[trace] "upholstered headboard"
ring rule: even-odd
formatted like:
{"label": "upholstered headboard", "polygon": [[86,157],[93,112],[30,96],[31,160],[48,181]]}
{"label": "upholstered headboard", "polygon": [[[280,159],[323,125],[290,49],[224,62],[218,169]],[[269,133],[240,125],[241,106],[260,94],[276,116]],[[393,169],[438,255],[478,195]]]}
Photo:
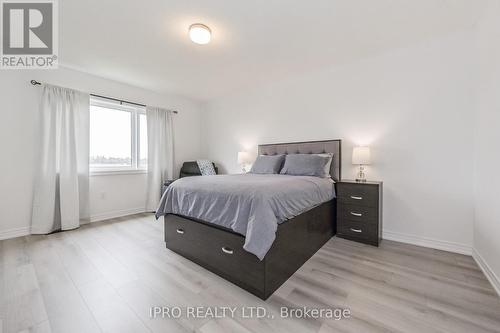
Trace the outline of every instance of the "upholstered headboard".
{"label": "upholstered headboard", "polygon": [[327,140],[323,141],[297,142],[291,143],[263,144],[258,146],[258,154],[261,155],[292,154],[310,154],[333,153],[333,158],[330,173],[333,180],[338,182],[341,178],[341,140]]}

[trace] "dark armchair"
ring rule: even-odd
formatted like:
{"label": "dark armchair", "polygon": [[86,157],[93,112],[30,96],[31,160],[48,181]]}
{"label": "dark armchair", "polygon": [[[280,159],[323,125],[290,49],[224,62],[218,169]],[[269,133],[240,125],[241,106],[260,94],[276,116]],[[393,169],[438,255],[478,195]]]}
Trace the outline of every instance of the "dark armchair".
{"label": "dark armchair", "polygon": [[[181,167],[179,178],[187,177],[192,176],[201,176],[201,172],[196,161],[187,161],[189,162],[184,162],[182,168]],[[212,163],[214,167],[216,174],[218,174],[218,168],[214,165],[216,164]]]}
{"label": "dark armchair", "polygon": [[[194,176],[201,176],[201,172],[196,161],[187,161],[189,162],[184,162],[182,167],[180,171],[179,178]],[[163,194],[167,188],[174,180],[168,180],[164,182],[162,186],[161,192],[162,196]],[[214,163],[213,163],[216,174],[218,174],[218,168],[216,167]]]}

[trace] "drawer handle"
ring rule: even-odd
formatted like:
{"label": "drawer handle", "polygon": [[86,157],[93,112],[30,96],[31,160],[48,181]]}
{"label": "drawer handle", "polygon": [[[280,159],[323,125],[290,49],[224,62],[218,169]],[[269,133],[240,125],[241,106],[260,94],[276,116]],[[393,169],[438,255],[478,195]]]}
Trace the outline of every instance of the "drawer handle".
{"label": "drawer handle", "polygon": [[363,230],[359,229],[350,228],[351,231],[358,233],[362,233],[362,231]]}
{"label": "drawer handle", "polygon": [[359,196],[350,196],[351,199],[358,200],[363,200],[363,197]]}
{"label": "drawer handle", "polygon": [[179,234],[183,234],[186,232],[182,229],[176,229],[176,232]]}
{"label": "drawer handle", "polygon": [[233,254],[234,251],[231,249],[226,247],[222,247],[222,251],[227,254]]}
{"label": "drawer handle", "polygon": [[360,217],[363,215],[360,213],[350,212],[350,214],[354,216]]}

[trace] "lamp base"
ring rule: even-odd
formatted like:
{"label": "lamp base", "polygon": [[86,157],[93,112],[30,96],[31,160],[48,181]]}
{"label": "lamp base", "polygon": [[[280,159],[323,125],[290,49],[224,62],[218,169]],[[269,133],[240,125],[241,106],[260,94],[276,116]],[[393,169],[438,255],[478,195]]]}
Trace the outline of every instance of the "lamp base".
{"label": "lamp base", "polygon": [[359,171],[355,180],[357,181],[355,182],[366,182],[366,175],[364,171],[364,166],[362,165],[359,166]]}

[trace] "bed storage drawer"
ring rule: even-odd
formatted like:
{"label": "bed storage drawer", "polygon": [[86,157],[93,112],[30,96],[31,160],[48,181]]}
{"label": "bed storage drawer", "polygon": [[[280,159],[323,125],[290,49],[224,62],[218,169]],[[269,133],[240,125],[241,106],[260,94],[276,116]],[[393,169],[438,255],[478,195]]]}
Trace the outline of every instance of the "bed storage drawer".
{"label": "bed storage drawer", "polygon": [[257,257],[243,249],[245,237],[211,224],[181,216],[169,214],[164,217],[165,233],[165,239],[167,248],[198,264],[264,300],[270,296],[323,245],[335,234],[335,200],[332,200],[299,215],[284,223],[278,225],[275,241],[263,260],[259,261]]}
{"label": "bed storage drawer", "polygon": [[242,249],[245,240],[243,236],[198,222],[187,220],[175,215],[167,215],[165,218],[165,233],[166,247],[182,255],[204,267],[226,278],[231,277],[235,283],[246,289],[253,289],[256,293],[264,289],[264,262],[262,262],[254,255]]}

